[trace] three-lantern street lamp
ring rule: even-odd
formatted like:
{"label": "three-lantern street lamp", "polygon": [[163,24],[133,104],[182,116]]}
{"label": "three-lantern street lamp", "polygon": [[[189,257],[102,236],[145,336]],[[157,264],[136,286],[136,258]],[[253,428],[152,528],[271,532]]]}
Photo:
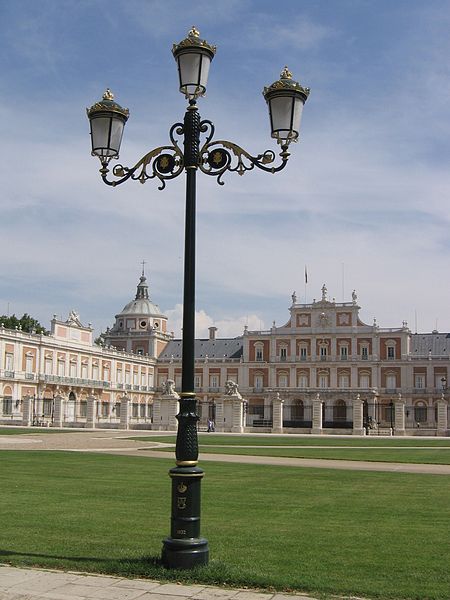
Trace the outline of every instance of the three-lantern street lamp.
{"label": "three-lantern street lamp", "polygon": [[[171,534],[163,541],[162,560],[168,568],[190,568],[208,563],[209,551],[207,540],[200,537],[200,487],[203,471],[198,467],[197,406],[194,389],[195,289],[195,231],[196,175],[198,170],[216,177],[219,184],[223,185],[222,177],[228,170],[242,175],[255,167],[270,173],[281,171],[286,165],[289,157],[289,144],[298,140],[302,109],[310,90],[292,79],[292,75],[286,67],[281,74],[280,79],[264,89],[263,93],[269,109],[272,136],[281,146],[280,163],[275,167],[275,152],[269,149],[255,157],[233,142],[213,139],[215,128],[210,120],[201,120],[196,103],[198,98],[205,94],[210,65],[217,48],[201,38],[198,30],[193,26],[186,38],[173,46],[172,51],[178,66],[180,91],[189,102],[183,121],[173,124],[169,131],[170,145],[160,146],[149,151],[132,168],[117,164],[113,167],[111,180],[109,162],[118,158],[124,127],[130,112],[120,106],[108,88],[102,99],[87,110],[91,131],[92,155],[100,158],[102,179],[107,185],[116,186],[130,179],[144,183],[149,179],[159,179],[159,190],[164,189],[166,181],[186,172],[186,193],[182,364],[182,388],[180,394],[176,448],[176,466],[169,471],[172,482]],[[183,149],[179,142],[177,138],[183,139]]]}

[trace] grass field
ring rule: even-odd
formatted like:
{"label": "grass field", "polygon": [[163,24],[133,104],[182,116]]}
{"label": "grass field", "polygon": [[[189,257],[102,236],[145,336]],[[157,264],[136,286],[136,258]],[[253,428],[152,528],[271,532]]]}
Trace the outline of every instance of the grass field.
{"label": "grass field", "polygon": [[[370,438],[344,438],[328,437],[320,438],[280,436],[267,437],[259,436],[229,436],[209,434],[199,434],[200,453],[210,453],[244,455],[273,456],[280,457],[326,459],[412,463],[450,464],[450,439],[446,438],[434,439]],[[175,436],[150,436],[148,437],[132,438],[144,442],[175,443]],[[167,452],[174,452],[169,447]]]}
{"label": "grass field", "polygon": [[33,565],[187,581],[305,591],[326,597],[332,594],[352,594],[369,598],[447,600],[450,596],[450,576],[448,565],[450,550],[449,477],[442,476],[284,468],[217,463],[208,463],[203,485],[202,534],[208,538],[211,551],[210,566],[192,572],[166,572],[158,563],[162,540],[169,532],[170,508],[170,481],[166,471],[174,464],[172,460],[57,452],[2,451],[0,455],[1,466],[0,507],[0,560],[17,565]]}

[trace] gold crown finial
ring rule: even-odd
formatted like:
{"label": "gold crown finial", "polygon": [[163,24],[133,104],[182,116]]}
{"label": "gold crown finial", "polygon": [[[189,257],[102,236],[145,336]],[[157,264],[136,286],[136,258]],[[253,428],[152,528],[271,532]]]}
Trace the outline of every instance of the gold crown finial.
{"label": "gold crown finial", "polygon": [[292,79],[292,74],[289,70],[287,66],[286,65],[280,75],[280,78],[285,79]]}
{"label": "gold crown finial", "polygon": [[194,26],[192,26],[192,27],[188,34],[189,37],[193,37],[198,38],[200,35],[200,33],[198,29]]}
{"label": "gold crown finial", "polygon": [[106,100],[111,100],[111,102],[114,98],[114,95],[110,89],[108,88],[107,88],[103,95],[103,99]]}

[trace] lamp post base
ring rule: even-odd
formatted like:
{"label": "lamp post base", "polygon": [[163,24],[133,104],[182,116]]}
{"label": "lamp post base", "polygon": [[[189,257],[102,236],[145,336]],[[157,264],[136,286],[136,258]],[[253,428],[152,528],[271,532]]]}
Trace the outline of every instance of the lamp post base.
{"label": "lamp post base", "polygon": [[208,542],[205,538],[175,539],[169,537],[163,541],[162,558],[163,565],[167,568],[172,569],[189,569],[208,564],[209,556],[209,551]]}
{"label": "lamp post base", "polygon": [[163,542],[162,555],[162,563],[166,568],[177,569],[188,569],[207,564],[209,559],[208,541],[200,536],[200,489],[203,470],[193,464],[192,466],[179,466],[172,468],[169,472],[172,483],[172,500],[171,533]]}

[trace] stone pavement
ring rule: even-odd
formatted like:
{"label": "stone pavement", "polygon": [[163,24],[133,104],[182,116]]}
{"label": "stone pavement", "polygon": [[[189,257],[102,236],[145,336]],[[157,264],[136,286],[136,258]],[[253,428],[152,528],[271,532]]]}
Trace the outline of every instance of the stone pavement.
{"label": "stone pavement", "polygon": [[183,585],[175,583],[161,583],[156,581],[140,579],[127,579],[116,577],[36,569],[18,568],[0,564],[0,600],[171,600],[312,600],[311,596],[263,592],[254,590],[220,588],[201,585]]}

